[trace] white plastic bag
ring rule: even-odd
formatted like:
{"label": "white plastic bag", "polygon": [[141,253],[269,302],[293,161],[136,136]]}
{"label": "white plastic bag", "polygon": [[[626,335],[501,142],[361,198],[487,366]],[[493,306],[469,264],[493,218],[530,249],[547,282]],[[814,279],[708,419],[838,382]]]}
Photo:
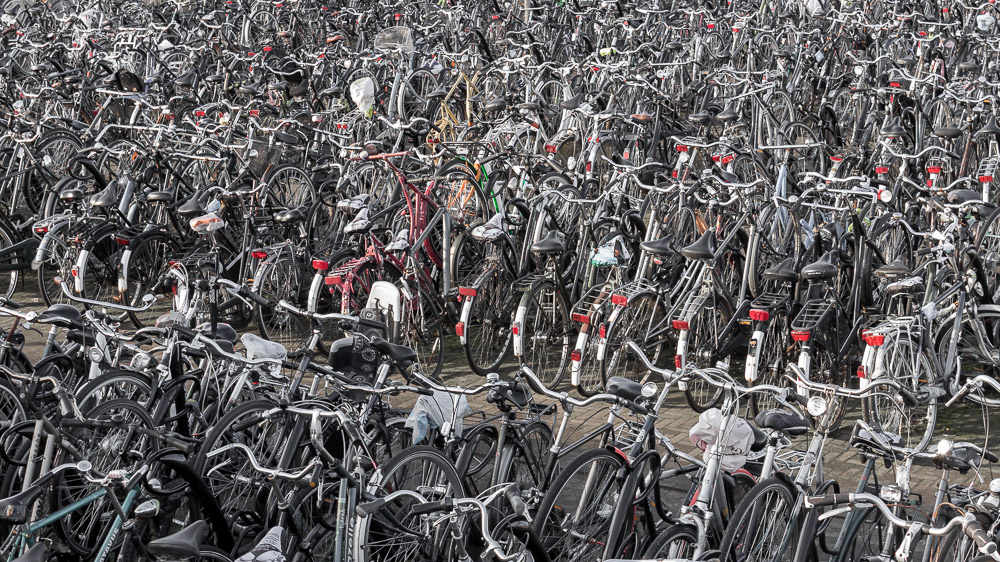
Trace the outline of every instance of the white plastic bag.
{"label": "white plastic bag", "polygon": [[[721,451],[723,455],[721,461],[722,469],[729,472],[739,469],[746,463],[748,453],[753,442],[753,432],[747,421],[734,416],[730,419],[726,434],[721,442]],[[699,417],[699,421],[688,431],[692,443],[704,451],[703,459],[708,462],[712,446],[718,440],[724,414],[716,407],[703,412]]]}
{"label": "white plastic bag", "polygon": [[350,85],[350,96],[353,101],[366,117],[370,117],[373,110],[375,98],[375,81],[370,77],[363,77],[354,81]]}

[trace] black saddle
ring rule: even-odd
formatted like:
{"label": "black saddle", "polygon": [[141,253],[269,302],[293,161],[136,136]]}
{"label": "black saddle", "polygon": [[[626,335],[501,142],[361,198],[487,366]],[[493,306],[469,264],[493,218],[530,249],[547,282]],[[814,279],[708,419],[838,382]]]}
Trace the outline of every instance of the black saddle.
{"label": "black saddle", "polygon": [[659,256],[663,256],[675,254],[677,251],[676,247],[673,242],[673,236],[668,236],[657,240],[640,243],[640,248],[648,252],[653,255]]}
{"label": "black saddle", "polygon": [[762,273],[762,277],[767,280],[772,280],[784,282],[796,282],[799,277],[793,266],[794,258],[790,257],[767,269]]}
{"label": "black saddle", "polygon": [[417,360],[417,355],[414,350],[406,346],[394,344],[381,338],[374,338],[371,342],[372,347],[388,357],[400,367],[405,368],[409,366]]}
{"label": "black saddle", "polygon": [[26,490],[13,496],[0,500],[0,522],[15,524],[22,524],[26,522],[29,516],[29,510],[32,505],[44,492],[44,488],[39,485],[35,485]]}
{"label": "black saddle", "polygon": [[165,557],[185,559],[199,556],[202,543],[209,531],[208,524],[202,519],[173,534],[151,541],[147,546],[149,553],[157,557]]}
{"label": "black saddle", "polygon": [[549,232],[546,237],[536,242],[530,247],[530,251],[534,254],[540,255],[553,254],[563,254],[564,248],[563,244],[555,230]]}
{"label": "black saddle", "polygon": [[696,241],[690,245],[681,249],[681,254],[686,258],[693,260],[710,260],[714,258],[716,249],[715,238],[715,230],[709,229]]}
{"label": "black saddle", "polygon": [[790,435],[796,436],[804,434],[809,430],[808,422],[801,416],[792,412],[779,409],[773,409],[758,413],[754,421],[760,427],[786,433]]}
{"label": "black saddle", "polygon": [[642,385],[639,383],[626,378],[613,376],[608,378],[606,386],[607,392],[626,400],[635,401],[641,397],[641,393]]}
{"label": "black saddle", "polygon": [[54,304],[37,316],[37,321],[41,323],[50,324],[66,328],[82,328],[82,315],[80,311],[71,305],[65,304]]}
{"label": "black saddle", "polygon": [[800,272],[800,276],[803,280],[812,281],[830,279],[834,278],[839,274],[839,269],[835,263],[835,256],[834,251],[828,251],[817,261],[803,267]]}

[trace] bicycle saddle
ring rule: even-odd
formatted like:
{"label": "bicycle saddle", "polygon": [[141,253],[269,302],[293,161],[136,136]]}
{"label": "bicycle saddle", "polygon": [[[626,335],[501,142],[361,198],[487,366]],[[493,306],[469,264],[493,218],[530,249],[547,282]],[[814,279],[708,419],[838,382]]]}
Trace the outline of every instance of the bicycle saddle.
{"label": "bicycle saddle", "polygon": [[717,115],[717,119],[722,122],[727,123],[735,121],[739,119],[739,114],[735,108],[732,104],[728,104],[722,112]]}
{"label": "bicycle saddle", "polygon": [[414,350],[406,346],[394,344],[384,339],[377,337],[371,340],[371,346],[383,354],[387,356],[401,368],[405,368],[409,366],[417,360],[417,355]]}
{"label": "bicycle saddle", "polygon": [[147,202],[164,202],[168,203],[173,201],[175,195],[173,191],[166,190],[168,191],[154,191],[146,194],[145,198]]}
{"label": "bicycle saddle", "polygon": [[295,224],[302,223],[305,219],[305,215],[300,208],[295,208],[276,213],[274,217],[275,223],[286,224]]}
{"label": "bicycle saddle", "polygon": [[59,196],[61,200],[66,202],[71,203],[77,202],[83,199],[84,195],[83,191],[78,189],[66,189],[61,191]]}
{"label": "bicycle saddle", "polygon": [[407,229],[401,229],[394,237],[391,242],[384,247],[384,251],[389,252],[403,252],[410,249],[409,238],[409,233]]}
{"label": "bicycle saddle", "polygon": [[476,240],[482,242],[494,241],[501,238],[504,234],[503,225],[503,221],[504,217],[503,213],[496,213],[490,220],[483,224],[473,228],[470,235]]}
{"label": "bicycle saddle", "polygon": [[110,207],[115,205],[118,201],[117,189],[118,181],[116,180],[109,183],[107,187],[91,197],[88,203],[93,207]]}
{"label": "bicycle saddle", "polygon": [[499,404],[506,400],[510,402],[519,408],[525,408],[529,403],[530,393],[528,389],[521,385],[511,385],[506,388],[502,389],[497,388],[491,389],[486,400],[492,403]]}
{"label": "bicycle saddle", "polygon": [[427,94],[426,98],[429,100],[439,100],[444,98],[448,93],[448,88],[444,86],[438,88]]}
{"label": "bicycle saddle", "polygon": [[564,247],[562,242],[559,238],[558,234],[555,230],[551,230],[546,237],[532,244],[530,248],[531,253],[538,255],[559,254],[564,253]]}
{"label": "bicycle saddle", "polygon": [[640,244],[640,248],[656,256],[665,256],[672,255],[677,253],[677,249],[672,235],[665,236],[667,237],[652,241],[645,241]]}
{"label": "bicycle saddle", "polygon": [[790,257],[767,269],[762,273],[762,277],[767,280],[772,280],[791,283],[797,281],[799,277],[793,266],[794,258]]}
{"label": "bicycle saddle", "polygon": [[880,267],[874,273],[876,277],[891,280],[898,279],[911,276],[911,269],[903,263],[902,259],[897,259],[890,263]]}
{"label": "bicycle saddle", "polygon": [[835,252],[831,250],[827,252],[817,261],[803,267],[800,272],[800,277],[804,280],[818,280],[835,278],[839,272],[839,267],[834,263],[835,259]]}
{"label": "bicycle saddle", "polygon": [[197,194],[195,194],[184,203],[178,207],[177,212],[178,215],[184,218],[192,218],[203,215],[205,214],[205,210],[202,206]]}
{"label": "bicycle saddle", "polygon": [[334,97],[338,98],[342,96],[344,92],[343,87],[339,86],[335,86],[328,88],[319,93],[319,97],[323,98],[326,97]]}
{"label": "bicycle saddle", "polygon": [[567,100],[565,100],[559,104],[562,109],[567,110],[573,110],[579,108],[583,104],[584,98],[584,94],[581,93]]}
{"label": "bicycle saddle", "polygon": [[701,112],[694,113],[688,116],[688,121],[689,121],[697,125],[708,125],[712,120],[712,116],[708,113],[703,111]]}
{"label": "bicycle saddle", "polygon": [[684,45],[679,41],[672,41],[664,44],[664,49],[671,51],[678,51],[682,49]]}
{"label": "bicycle saddle", "polygon": [[213,339],[228,352],[232,353],[231,349],[227,349],[226,345],[222,345],[223,343],[228,344],[228,348],[232,348],[239,338],[239,336],[235,329],[227,323],[218,322],[214,335],[210,330],[210,326],[206,325],[200,332],[205,335]]}
{"label": "bicycle saddle", "polygon": [[337,206],[338,211],[346,211],[353,214],[363,208],[367,207],[372,196],[368,193],[362,193],[352,197],[338,201]]}
{"label": "bicycle saddle", "polygon": [[361,209],[355,217],[344,228],[344,234],[363,234],[369,232],[374,225],[369,219],[369,212],[367,207]]}
{"label": "bicycle saddle", "polygon": [[903,448],[903,442],[900,436],[887,432],[876,431],[861,420],[856,420],[849,443],[851,447],[862,449],[885,458],[887,461],[898,459]]}
{"label": "bicycle saddle", "polygon": [[974,72],[979,70],[979,65],[975,62],[970,60],[966,60],[959,64],[957,68],[961,71],[970,71]]}
{"label": "bicycle saddle", "polygon": [[613,376],[607,379],[606,390],[607,392],[626,400],[635,401],[641,397],[642,384],[638,382],[622,377]]}
{"label": "bicycle saddle", "polygon": [[933,134],[934,136],[942,138],[956,138],[962,135],[962,130],[954,127],[942,127],[940,128],[934,129]]}
{"label": "bicycle saddle", "polygon": [[225,75],[221,74],[213,74],[205,77],[204,81],[209,84],[222,84],[225,80]]}
{"label": "bicycle saddle", "polygon": [[486,103],[483,107],[483,111],[487,113],[491,113],[502,112],[507,109],[507,104],[506,100],[502,97],[498,97]]}
{"label": "bicycle saddle", "polygon": [[254,97],[258,97],[262,94],[259,89],[251,85],[245,85],[242,85],[238,88],[239,92]]}
{"label": "bicycle saddle", "polygon": [[747,423],[751,430],[753,438],[750,448],[750,452],[759,452],[766,448],[768,438],[767,434],[756,427],[752,424]]}
{"label": "bicycle saddle", "polygon": [[890,296],[899,295],[922,295],[925,291],[925,286],[921,277],[908,277],[889,284],[884,288],[886,295]]}
{"label": "bicycle saddle", "polygon": [[300,139],[297,135],[289,133],[282,131],[274,131],[274,138],[278,141],[290,145],[295,145],[299,144]]}
{"label": "bicycle saddle", "polygon": [[82,315],[80,311],[71,305],[65,304],[54,304],[38,315],[36,320],[40,323],[51,324],[61,327],[68,328],[82,328]]}
{"label": "bicycle saddle", "polygon": [[275,526],[269,530],[265,536],[248,552],[236,559],[236,562],[284,562],[285,558],[281,551],[281,544],[283,528],[279,526]]}
{"label": "bicycle saddle", "polygon": [[808,421],[801,416],[795,413],[780,409],[773,409],[758,413],[754,420],[755,424],[761,428],[770,429],[796,436],[805,434],[809,429]]}
{"label": "bicycle saddle", "polygon": [[906,134],[906,130],[902,127],[898,118],[896,118],[879,131],[879,135],[885,137],[897,137]]}
{"label": "bicycle saddle", "polygon": [[195,72],[189,72],[175,79],[174,82],[176,85],[184,87],[192,87],[196,83],[197,79]]}
{"label": "bicycle saddle", "polygon": [[1000,138],[1000,126],[998,126],[996,118],[994,115],[990,115],[985,125],[975,133],[976,138],[991,135]]}
{"label": "bicycle saddle", "polygon": [[681,253],[685,258],[693,260],[710,260],[714,258],[716,249],[715,236],[715,230],[709,229],[697,240],[693,243],[681,249]]}
{"label": "bicycle saddle", "polygon": [[13,562],[45,562],[48,554],[48,547],[46,542],[38,542],[30,548],[22,555],[11,561]]}
{"label": "bicycle saddle", "polygon": [[147,549],[151,555],[158,557],[185,558],[193,558],[199,555],[201,545],[209,530],[208,524],[203,520],[199,520],[173,534],[152,541],[147,545]]}
{"label": "bicycle saddle", "polygon": [[29,489],[0,501],[0,522],[15,524],[22,524],[26,522],[29,516],[29,510],[31,506],[44,492],[44,487],[40,485],[32,485]]}

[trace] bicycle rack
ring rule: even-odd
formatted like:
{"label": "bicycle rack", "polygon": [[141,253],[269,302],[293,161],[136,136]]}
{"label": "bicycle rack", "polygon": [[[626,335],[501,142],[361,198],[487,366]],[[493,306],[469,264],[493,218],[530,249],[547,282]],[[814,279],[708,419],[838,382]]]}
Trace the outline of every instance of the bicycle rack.
{"label": "bicycle rack", "polygon": [[573,321],[588,324],[594,323],[595,319],[600,317],[600,312],[610,300],[615,291],[606,283],[595,285],[587,290],[581,298],[576,302],[571,310],[571,317]]}
{"label": "bicycle rack", "polygon": [[753,300],[750,305],[750,309],[772,310],[785,304],[789,299],[788,294],[764,293]]}
{"label": "bicycle rack", "polygon": [[514,281],[513,288],[515,292],[523,293],[529,290],[537,280],[544,278],[545,273],[534,273],[528,274]]}
{"label": "bicycle rack", "polygon": [[985,178],[994,178],[998,169],[1000,166],[1000,156],[991,156],[982,160],[978,168],[975,177],[983,183]]}
{"label": "bicycle rack", "polygon": [[677,321],[690,323],[699,312],[704,308],[705,304],[710,296],[710,291],[701,290],[698,292],[690,295],[673,321]]}
{"label": "bicycle rack", "polygon": [[814,299],[807,302],[803,308],[791,323],[791,330],[796,331],[812,331],[822,324],[832,311],[833,305],[832,301],[821,299]]}

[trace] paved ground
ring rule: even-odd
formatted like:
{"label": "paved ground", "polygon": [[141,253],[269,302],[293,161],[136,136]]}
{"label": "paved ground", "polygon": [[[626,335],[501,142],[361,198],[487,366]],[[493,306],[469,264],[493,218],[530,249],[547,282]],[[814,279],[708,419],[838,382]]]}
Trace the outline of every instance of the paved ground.
{"label": "paved ground", "polygon": [[[1000,435],[995,428],[1000,428],[1000,411],[985,412],[980,408],[968,404],[941,412],[932,444],[940,439],[965,440],[981,445],[988,444],[992,449],[1000,451],[1000,445],[987,442],[997,440],[993,435]],[[702,453],[691,444],[687,432],[697,421],[697,415],[685,403],[679,392],[668,398],[666,410],[661,413],[658,428],[682,450],[697,455]],[[845,440],[850,433],[850,423],[845,421],[844,426],[833,435],[826,448],[826,475],[837,479],[851,487],[860,475],[862,465],[854,451],[847,449]],[[482,383],[482,377],[470,373],[456,338],[450,337],[447,346],[446,363],[442,376],[449,385],[474,386]],[[913,467],[912,489],[930,500],[941,473],[932,466]],[[606,416],[596,407],[588,411],[578,410],[573,417],[573,433],[567,440],[584,435],[590,429],[604,422]],[[44,305],[37,295],[35,279],[27,278],[14,298],[29,308],[43,309]],[[952,474],[952,484],[967,484],[985,488],[984,484],[973,475]],[[28,355],[38,354],[42,336],[28,332]],[[472,399],[471,404],[478,417],[491,408],[481,399]],[[895,482],[893,472],[881,466],[878,475],[880,482]],[[987,481],[995,476],[1000,477],[1000,467],[984,467],[983,476]],[[847,420],[860,418],[860,411],[854,410],[847,413]],[[804,448],[807,444],[807,438],[798,438],[793,446]],[[989,431],[985,430],[988,421]]]}

